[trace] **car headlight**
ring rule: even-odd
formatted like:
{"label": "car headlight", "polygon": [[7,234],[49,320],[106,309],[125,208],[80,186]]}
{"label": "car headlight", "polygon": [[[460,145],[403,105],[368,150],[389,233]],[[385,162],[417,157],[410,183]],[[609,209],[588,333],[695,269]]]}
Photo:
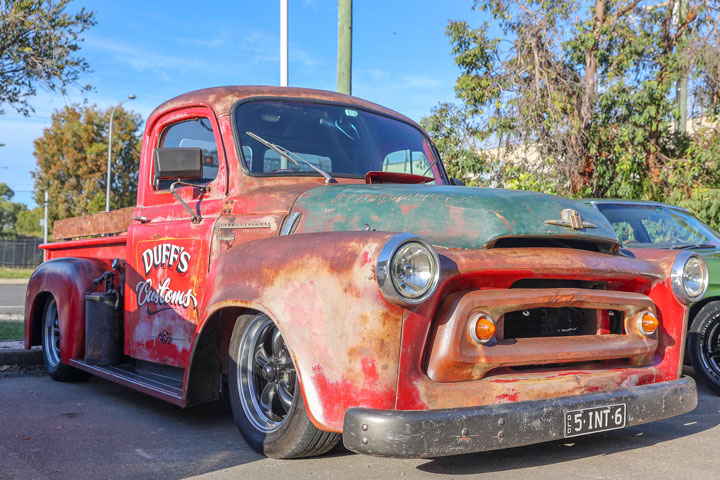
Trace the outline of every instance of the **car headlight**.
{"label": "car headlight", "polygon": [[672,266],[671,279],[673,291],[678,300],[686,304],[692,303],[700,299],[705,294],[708,284],[708,269],[707,264],[704,258],[696,254],[688,252],[681,252],[676,258]]}
{"label": "car headlight", "polygon": [[392,237],[385,245],[379,255],[376,268],[376,277],[381,290],[389,301],[404,306],[415,305],[424,301],[434,293],[437,287],[439,278],[439,258],[434,248],[426,241],[412,234],[404,233]]}

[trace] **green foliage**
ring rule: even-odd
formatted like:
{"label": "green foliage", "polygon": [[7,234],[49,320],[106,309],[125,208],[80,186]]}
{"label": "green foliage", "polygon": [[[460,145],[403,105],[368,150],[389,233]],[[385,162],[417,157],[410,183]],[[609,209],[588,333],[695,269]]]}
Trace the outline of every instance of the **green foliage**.
{"label": "green foliage", "polygon": [[26,209],[25,205],[20,203],[12,202],[12,198],[14,197],[14,191],[6,184],[0,182],[0,236],[10,236],[14,235],[16,222],[18,218]]}
{"label": "green foliage", "polygon": [[[42,203],[44,191],[47,187],[50,199],[49,212],[49,222],[69,217],[104,211],[105,205],[108,143],[108,126],[112,109],[101,111],[94,106],[86,107],[67,107],[53,113],[51,126],[44,129],[43,136],[34,141],[38,169],[32,172],[35,182],[35,199],[38,204]],[[140,116],[121,107],[115,110],[113,120],[111,194],[111,208],[120,208],[135,205],[136,201],[142,120]]]}
{"label": "green foliage", "polygon": [[19,236],[34,237],[42,237],[43,233],[43,229],[40,225],[40,221],[43,217],[44,212],[42,207],[37,207],[31,210],[24,209],[17,215],[17,219],[15,223],[15,231]]}
{"label": "green foliage", "polygon": [[[675,0],[650,5],[636,0],[567,0],[552,2],[541,0],[476,0],[473,8],[486,14],[487,21],[474,28],[464,21],[451,21],[446,29],[460,73],[454,86],[460,105],[440,104],[423,122],[452,168],[485,184],[487,179],[505,187],[531,189],[578,197],[615,197],[664,201],[686,205],[716,229],[720,223],[720,197],[716,194],[720,186],[720,136],[714,119],[720,108],[719,1]],[[682,76],[686,75],[692,96],[691,119],[710,119],[707,130],[689,136],[676,131],[679,112],[676,95]],[[502,146],[494,150],[492,169],[485,160],[487,144]]]}
{"label": "green foliage", "polygon": [[478,185],[482,178],[485,182],[496,180],[497,171],[488,155],[480,151],[478,144],[477,126],[473,123],[473,117],[454,104],[442,103],[432,110],[431,115],[421,120],[421,125],[432,137],[450,177],[460,179],[468,185]]}
{"label": "green foliage", "polygon": [[90,86],[82,86],[77,83],[81,73],[89,71],[89,66],[85,60],[77,54],[82,40],[81,35],[89,28],[95,24],[94,13],[82,8],[78,13],[72,14],[65,12],[71,0],[0,0],[0,114],[4,114],[4,105],[9,105],[21,114],[29,115],[33,110],[29,103],[29,98],[35,95],[38,87],[65,95],[69,86],[76,86],[82,90],[89,90]]}

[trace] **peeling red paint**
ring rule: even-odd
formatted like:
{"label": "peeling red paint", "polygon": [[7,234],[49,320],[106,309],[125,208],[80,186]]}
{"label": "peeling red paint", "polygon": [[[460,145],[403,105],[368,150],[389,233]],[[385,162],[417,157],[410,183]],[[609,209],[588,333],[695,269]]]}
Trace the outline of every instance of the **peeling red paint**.
{"label": "peeling red paint", "polygon": [[516,393],[510,393],[502,394],[496,397],[496,403],[501,403],[518,401],[519,397],[519,393],[515,392]]}
{"label": "peeling red paint", "polygon": [[321,365],[317,365],[312,368],[313,383],[321,394],[320,398],[324,416],[333,421],[327,425],[331,428],[341,430],[343,415],[346,409],[355,406],[362,406],[368,408],[380,408],[394,401],[395,393],[392,388],[377,389],[377,382],[378,374],[372,362],[363,362],[363,371],[367,369],[371,379],[366,378],[360,388],[344,376],[340,380],[334,381],[327,378]]}
{"label": "peeling red paint", "polygon": [[363,267],[368,265],[372,263],[373,259],[369,252],[365,251],[363,254],[360,266]]}

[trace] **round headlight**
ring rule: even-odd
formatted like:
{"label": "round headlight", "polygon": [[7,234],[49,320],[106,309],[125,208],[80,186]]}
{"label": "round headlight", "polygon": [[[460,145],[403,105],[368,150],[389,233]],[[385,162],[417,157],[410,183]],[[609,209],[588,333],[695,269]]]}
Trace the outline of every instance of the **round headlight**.
{"label": "round headlight", "polygon": [[399,234],[389,240],[383,248],[379,256],[376,270],[378,283],[384,295],[394,303],[402,305],[414,305],[422,302],[433,294],[437,286],[439,278],[439,258],[434,248],[424,240],[411,234]]}
{"label": "round headlight", "polygon": [[412,242],[408,242],[401,246],[393,256],[391,263],[391,279],[396,290],[404,297],[414,299],[421,297],[430,289],[433,283],[435,275],[436,265],[430,251],[420,243]]}
{"label": "round headlight", "polygon": [[692,257],[686,262],[683,275],[683,286],[686,292],[689,297],[697,297],[702,294],[706,286],[706,273],[705,264],[697,257]]}
{"label": "round headlight", "polygon": [[708,285],[708,271],[707,264],[704,258],[695,254],[688,252],[681,252],[676,258],[673,264],[671,277],[672,281],[673,290],[677,298],[682,302],[688,304],[699,300],[704,294]]}

